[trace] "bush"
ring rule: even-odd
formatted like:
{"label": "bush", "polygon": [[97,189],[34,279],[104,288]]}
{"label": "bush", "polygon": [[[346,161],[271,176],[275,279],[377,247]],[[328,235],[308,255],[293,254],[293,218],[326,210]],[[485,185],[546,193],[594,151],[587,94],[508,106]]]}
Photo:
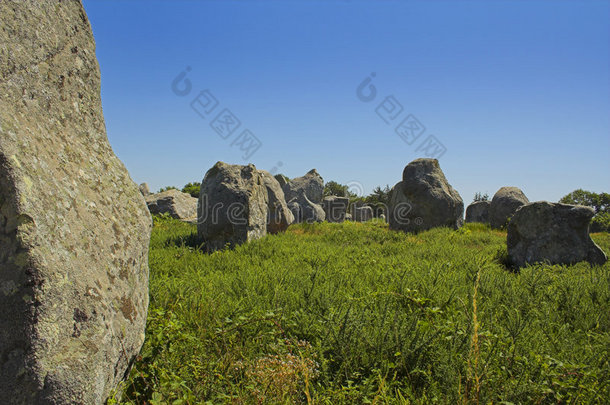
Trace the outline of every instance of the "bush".
{"label": "bush", "polygon": [[185,193],[187,193],[196,198],[199,198],[201,183],[197,182],[193,182],[185,185],[181,191]]}
{"label": "bush", "polygon": [[590,232],[610,232],[610,213],[606,212],[601,212],[594,216],[591,222],[590,227]]}

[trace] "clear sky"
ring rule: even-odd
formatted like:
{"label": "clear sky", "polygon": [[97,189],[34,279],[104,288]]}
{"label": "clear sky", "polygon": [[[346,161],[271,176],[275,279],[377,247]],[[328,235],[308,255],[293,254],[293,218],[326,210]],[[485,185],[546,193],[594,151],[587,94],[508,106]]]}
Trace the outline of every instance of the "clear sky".
{"label": "clear sky", "polygon": [[[578,187],[597,192],[610,192],[610,1],[348,1],[279,0],[271,1],[137,1],[83,0],[94,32],[102,78],[102,99],[109,141],[137,183],[148,182],[154,191],[165,185],[182,186],[189,181],[201,181],[206,171],[218,160],[236,164],[254,163],[257,168],[297,177],[315,167],[324,179],[347,183],[367,194],[376,186],[399,182],[404,166],[414,158],[440,155],[439,162],[450,183],[468,204],[477,190],[492,195],[501,186],[519,186],[531,200],[556,200]],[[173,80],[189,67],[185,80]]]}

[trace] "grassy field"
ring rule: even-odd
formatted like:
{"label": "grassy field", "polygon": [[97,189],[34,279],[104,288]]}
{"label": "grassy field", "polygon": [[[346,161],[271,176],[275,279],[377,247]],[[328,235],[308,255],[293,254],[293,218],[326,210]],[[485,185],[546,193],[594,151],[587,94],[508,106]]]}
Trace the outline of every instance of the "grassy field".
{"label": "grassy field", "polygon": [[[124,387],[121,403],[150,404],[232,403],[237,404],[288,403],[340,404],[345,403],[449,403],[539,404],[608,403],[610,394],[610,264],[595,268],[583,263],[570,267],[539,265],[513,272],[503,266],[506,255],[505,234],[474,223],[457,231],[436,229],[416,235],[390,231],[384,222],[292,225],[286,233],[267,237],[229,251],[206,254],[197,249],[196,227],[173,220],[156,218],[151,241],[150,262],[150,307],[145,346]],[[610,254],[610,234],[592,235],[605,252]]]}

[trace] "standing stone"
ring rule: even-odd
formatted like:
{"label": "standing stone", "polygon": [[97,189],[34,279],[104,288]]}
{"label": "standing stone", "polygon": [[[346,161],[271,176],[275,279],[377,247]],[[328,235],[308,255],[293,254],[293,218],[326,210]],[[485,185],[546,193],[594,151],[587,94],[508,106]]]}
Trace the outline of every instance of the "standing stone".
{"label": "standing stone", "polygon": [[288,202],[299,198],[302,192],[304,193],[308,200],[315,204],[319,204],[322,202],[324,187],[324,182],[322,178],[315,169],[313,169],[301,177],[296,178],[287,183],[284,187],[285,198]]}
{"label": "standing stone", "polygon": [[284,193],[278,181],[269,172],[260,170],[263,177],[264,184],[267,190],[268,211],[267,218],[267,232],[273,234],[281,232],[286,230],[290,224],[294,223],[294,217],[291,211],[287,206],[285,199]]}
{"label": "standing stone", "polygon": [[496,193],[492,199],[489,209],[489,221],[492,228],[500,229],[505,227],[512,216],[519,207],[529,203],[528,199],[520,189],[516,187],[501,187]]}
{"label": "standing stone", "polygon": [[152,214],[167,214],[176,219],[192,222],[197,219],[197,209],[198,199],[191,196],[190,194],[182,192],[176,189],[171,189],[158,193],[149,195],[145,198],[150,212]]}
{"label": "standing stone", "polygon": [[357,222],[365,222],[373,219],[373,211],[372,207],[368,206],[362,206],[360,207],[354,207],[353,214],[353,220]]}
{"label": "standing stone", "polygon": [[228,245],[232,247],[265,236],[267,231],[268,195],[263,176],[252,163],[246,166],[227,164],[223,162],[217,162],[206,174],[201,185],[198,212],[198,234],[205,242],[208,251],[213,251],[221,249]]}
{"label": "standing stone", "polygon": [[591,218],[595,215],[595,211],[590,207],[571,205],[541,201],[524,205],[517,209],[507,227],[507,246],[509,261],[519,267],[540,262],[569,265],[585,260],[594,265],[603,265],[607,260],[606,254],[589,237],[589,225]]}
{"label": "standing stone", "polygon": [[455,229],[461,226],[464,209],[463,202],[458,192],[452,188],[446,179],[436,159],[423,158],[414,160],[406,166],[403,172],[403,180],[395,185],[392,190],[388,213],[390,229],[401,230],[408,232],[415,232],[443,226]]}
{"label": "standing stone", "polygon": [[311,169],[306,175],[292,180],[286,184],[283,188],[286,200],[290,208],[294,215],[296,223],[303,222],[320,222],[325,220],[326,215],[323,208],[320,204],[323,196],[324,184],[322,177],[317,173],[316,169]]}
{"label": "standing stone", "polygon": [[326,215],[322,206],[314,203],[309,200],[303,191],[302,191],[300,195],[287,204],[294,216],[294,223],[308,222],[307,223],[321,222],[325,220]]}
{"label": "standing stone", "polygon": [[491,203],[488,201],[477,201],[472,203],[467,207],[466,211],[466,215],[465,222],[468,223],[474,222],[481,223],[489,223],[489,208]]}
{"label": "standing stone", "polygon": [[0,2],[0,231],[0,396],[3,404],[102,404],[124,377],[143,342],[148,303],[148,248],[152,222],[143,197],[122,163],[114,154],[107,140],[100,97],[100,76],[91,28],[80,1],[5,1]]}
{"label": "standing stone", "polygon": [[150,189],[147,183],[142,183],[139,185],[139,189],[142,195],[145,197],[149,195],[150,195]]}
{"label": "standing stone", "polygon": [[344,221],[347,211],[349,203],[349,198],[345,197],[329,196],[323,199],[322,205],[325,213],[325,217],[326,221],[331,222],[339,223]]}

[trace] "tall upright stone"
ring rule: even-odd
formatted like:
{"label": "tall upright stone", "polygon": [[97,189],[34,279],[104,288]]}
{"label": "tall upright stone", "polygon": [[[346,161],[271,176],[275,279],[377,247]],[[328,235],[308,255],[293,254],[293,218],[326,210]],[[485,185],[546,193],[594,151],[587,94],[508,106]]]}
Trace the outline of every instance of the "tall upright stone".
{"label": "tall upright stone", "polygon": [[314,168],[303,176],[291,180],[282,186],[285,196],[286,201],[295,218],[295,223],[304,222],[317,222],[324,221],[326,217],[322,204],[324,185],[323,179]]}
{"label": "tall upright stone", "polygon": [[322,178],[315,168],[306,173],[304,176],[293,179],[283,186],[286,200],[288,202],[299,199],[303,193],[306,196],[308,200],[315,204],[321,204],[323,198],[324,184],[323,178]]}
{"label": "tall upright stone", "polygon": [[392,190],[389,207],[389,229],[417,232],[435,227],[448,227],[456,229],[462,224],[464,208],[462,199],[458,192],[449,184],[436,159],[419,158],[411,162],[404,168],[402,181],[396,184]]}
{"label": "tall upright stone", "polygon": [[123,378],[143,342],[148,303],[148,247],[152,222],[142,195],[122,164],[114,154],[107,140],[100,97],[100,76],[91,28],[80,1],[4,1],[0,2],[0,397],[3,404],[101,404]]}
{"label": "tall upright stone", "polygon": [[252,163],[246,166],[229,164],[222,162],[217,162],[205,175],[201,185],[198,209],[198,234],[205,242],[208,251],[215,251],[223,248],[227,245],[233,247],[265,236],[267,232],[268,206],[268,193],[263,176]]}

